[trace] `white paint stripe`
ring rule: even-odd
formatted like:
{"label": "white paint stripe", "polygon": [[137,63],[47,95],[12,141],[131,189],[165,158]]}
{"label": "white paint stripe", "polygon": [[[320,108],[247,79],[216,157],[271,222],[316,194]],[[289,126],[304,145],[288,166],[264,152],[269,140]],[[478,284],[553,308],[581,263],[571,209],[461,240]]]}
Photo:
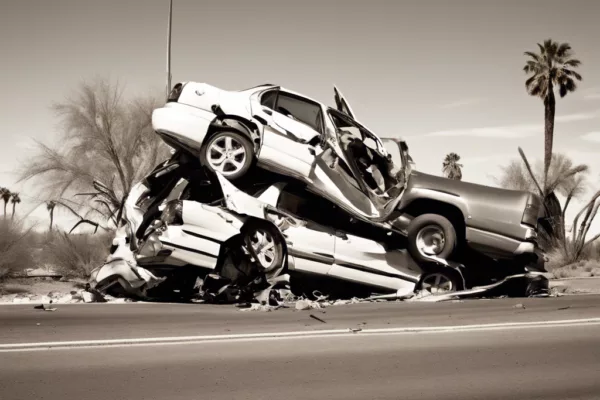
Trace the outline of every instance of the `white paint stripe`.
{"label": "white paint stripe", "polygon": [[79,348],[116,347],[144,345],[189,344],[197,343],[245,341],[284,339],[301,338],[314,338],[362,335],[387,335],[425,333],[441,333],[464,332],[540,328],[589,326],[600,325],[600,318],[548,321],[503,323],[450,326],[385,328],[379,329],[365,329],[355,332],[350,329],[342,329],[311,331],[277,332],[267,333],[216,335],[172,337],[142,338],[52,342],[22,343],[0,344],[0,352],[11,351],[44,350],[54,349]]}

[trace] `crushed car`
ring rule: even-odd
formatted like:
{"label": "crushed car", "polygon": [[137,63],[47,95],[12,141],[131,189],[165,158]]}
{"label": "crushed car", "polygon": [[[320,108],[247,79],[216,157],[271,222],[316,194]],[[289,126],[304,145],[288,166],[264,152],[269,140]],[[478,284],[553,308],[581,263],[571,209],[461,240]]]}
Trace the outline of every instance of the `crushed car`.
{"label": "crushed car", "polygon": [[[261,289],[273,288],[274,283],[286,283],[291,275],[292,290],[296,295],[309,294],[316,290],[339,297],[350,290],[353,294],[389,293],[398,298],[412,295],[416,290],[425,289],[433,292],[459,290],[465,287],[460,264],[433,258],[426,263],[416,263],[405,249],[393,245],[394,239],[383,232],[369,230],[369,226],[360,226],[358,221],[346,217],[347,229],[332,228],[323,218],[343,220],[345,213],[332,204],[309,192],[302,185],[272,179],[240,189],[221,175],[200,167],[189,180],[164,178],[163,183],[168,195],[157,202],[148,183],[170,168],[168,162],[134,188],[126,201],[124,213],[128,223],[115,236],[111,255],[105,264],[92,272],[91,289],[101,292],[114,288],[140,298],[152,297],[151,292],[163,286],[192,294],[199,278],[214,285],[215,275],[229,279],[223,270],[238,271],[241,264],[255,264],[257,272],[265,275],[267,285]],[[257,275],[250,275],[246,285]],[[233,259],[226,256],[237,252]]]}
{"label": "crushed car", "polygon": [[344,96],[334,87],[335,109],[300,94],[269,83],[241,91],[226,91],[204,83],[184,82],[175,85],[166,104],[152,113],[153,130],[168,144],[177,149],[181,149],[198,158],[202,164],[231,180],[254,179],[249,175],[255,169],[271,171],[300,181],[307,185],[310,191],[332,202],[355,218],[381,228],[399,232],[408,238],[408,249],[414,258],[426,262],[429,255],[447,259],[464,257],[466,246],[493,259],[523,266],[543,263],[543,255],[537,245],[537,226],[542,204],[539,196],[529,192],[502,189],[444,178],[417,171],[408,152],[408,145],[401,139],[387,139],[383,141],[358,121]]}
{"label": "crushed car", "polygon": [[[286,271],[296,276],[297,287],[332,285],[320,282],[324,278],[356,283],[356,290],[391,292],[401,296],[423,287],[452,291],[498,282],[511,275],[544,273],[544,256],[537,244],[537,227],[542,201],[533,193],[496,188],[429,175],[417,170],[404,140],[380,138],[357,121],[345,97],[334,87],[336,109],[270,83],[241,91],[226,91],[204,83],[184,82],[175,85],[165,105],[153,111],[152,122],[155,132],[175,151],[171,158],[155,168],[131,193],[125,205],[126,222],[115,239],[115,248],[125,245],[132,252],[131,263],[152,273],[128,284],[137,290],[143,286],[165,286],[158,276],[186,276],[186,288],[198,276],[197,269],[213,270],[223,263],[222,252],[241,236],[244,255],[262,270]],[[99,269],[92,282],[108,281],[113,268],[106,265]],[[114,265],[125,267],[125,261],[114,261]]]}

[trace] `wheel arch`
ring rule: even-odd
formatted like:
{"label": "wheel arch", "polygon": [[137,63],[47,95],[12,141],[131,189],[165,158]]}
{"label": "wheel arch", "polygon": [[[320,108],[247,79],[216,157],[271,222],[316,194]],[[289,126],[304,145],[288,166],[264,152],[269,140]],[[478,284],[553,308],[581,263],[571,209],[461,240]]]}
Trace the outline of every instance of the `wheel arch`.
{"label": "wheel arch", "polygon": [[243,225],[240,229],[240,234],[246,233],[249,225],[258,223],[259,224],[264,224],[269,226],[277,232],[280,237],[282,241],[283,246],[284,258],[287,263],[287,259],[288,251],[287,242],[283,233],[274,223],[268,220],[255,217],[251,216],[245,221]]}
{"label": "wheel arch", "polygon": [[283,261],[284,271],[288,272],[288,246],[285,237],[281,231],[275,224],[270,221],[252,216],[249,216],[240,228],[238,233],[232,236],[221,244],[215,268],[216,271],[220,269],[225,259],[225,251],[228,246],[243,246],[242,238],[249,228],[250,224],[258,223],[267,225],[273,228],[281,238],[283,250]]}
{"label": "wheel arch", "polygon": [[257,147],[260,143],[260,137],[258,133],[253,136],[253,132],[259,132],[258,131],[258,126],[252,121],[240,116],[236,115],[223,114],[217,116],[210,125],[204,140],[203,147],[216,133],[225,131],[228,132],[232,132],[240,134],[248,139],[257,151]]}
{"label": "wheel arch", "polygon": [[413,201],[402,209],[402,214],[409,215],[411,220],[423,214],[437,214],[443,216],[449,220],[455,228],[457,234],[462,241],[466,238],[466,218],[464,213],[458,206],[445,202],[433,199],[425,198],[420,198]]}
{"label": "wheel arch", "polygon": [[466,280],[463,272],[459,266],[446,265],[432,262],[432,263],[423,264],[421,267],[423,271],[416,286],[417,290],[421,290],[423,282],[426,276],[432,273],[443,273],[453,275],[458,283],[457,291],[464,290],[466,289]]}

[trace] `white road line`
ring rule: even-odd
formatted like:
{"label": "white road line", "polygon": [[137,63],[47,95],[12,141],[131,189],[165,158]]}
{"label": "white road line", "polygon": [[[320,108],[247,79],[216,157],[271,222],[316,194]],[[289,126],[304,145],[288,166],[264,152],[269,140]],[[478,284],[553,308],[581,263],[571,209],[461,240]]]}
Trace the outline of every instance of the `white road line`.
{"label": "white road line", "polygon": [[452,326],[422,327],[405,327],[378,329],[364,329],[357,331],[350,329],[341,329],[310,331],[279,332],[265,333],[191,336],[173,337],[140,338],[49,342],[18,343],[0,344],[0,352],[82,348],[118,347],[147,345],[192,344],[214,342],[254,341],[303,338],[344,337],[356,335],[388,335],[411,334],[425,334],[503,330],[562,327],[592,326],[600,325],[600,318],[590,318],[588,319],[580,319],[549,321],[484,324]]}

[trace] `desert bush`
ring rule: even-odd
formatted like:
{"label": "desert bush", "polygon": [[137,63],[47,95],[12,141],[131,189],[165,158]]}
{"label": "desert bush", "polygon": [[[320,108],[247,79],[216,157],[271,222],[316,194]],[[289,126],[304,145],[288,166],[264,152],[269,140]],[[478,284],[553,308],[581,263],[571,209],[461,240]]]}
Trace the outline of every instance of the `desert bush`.
{"label": "desert bush", "polygon": [[21,272],[26,269],[33,267],[34,261],[33,255],[35,250],[35,243],[31,228],[27,229],[23,227],[22,223],[18,220],[0,219],[0,281],[16,273]]}
{"label": "desert bush", "polygon": [[42,253],[45,259],[45,263],[53,265],[56,270],[68,278],[88,278],[91,270],[102,264],[108,255],[113,232],[99,232],[95,234],[68,234],[64,232],[56,232],[50,235]]}

